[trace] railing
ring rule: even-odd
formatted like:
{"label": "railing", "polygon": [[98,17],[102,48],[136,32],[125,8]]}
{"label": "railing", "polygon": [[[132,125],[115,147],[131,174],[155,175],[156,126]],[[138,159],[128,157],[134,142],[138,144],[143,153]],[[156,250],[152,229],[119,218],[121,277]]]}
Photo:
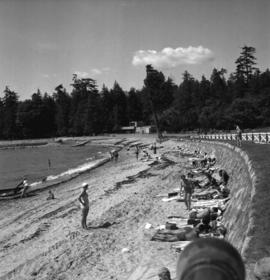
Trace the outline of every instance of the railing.
{"label": "railing", "polygon": [[[261,132],[263,133],[242,133],[242,141],[247,141],[265,143],[270,143],[270,132],[264,133],[266,132]],[[236,138],[237,134],[235,133],[228,133],[226,134],[208,134],[194,135],[193,138],[205,139],[216,140],[235,140],[236,142]]]}

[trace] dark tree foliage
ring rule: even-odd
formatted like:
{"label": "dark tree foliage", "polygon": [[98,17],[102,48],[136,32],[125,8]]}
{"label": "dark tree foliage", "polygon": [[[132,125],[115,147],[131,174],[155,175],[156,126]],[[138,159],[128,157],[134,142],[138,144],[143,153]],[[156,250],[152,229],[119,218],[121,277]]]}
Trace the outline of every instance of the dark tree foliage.
{"label": "dark tree foliage", "polygon": [[113,116],[114,124],[113,129],[114,131],[118,131],[122,125],[123,126],[128,125],[127,105],[127,97],[123,90],[117,82],[115,82],[113,87],[110,92],[112,96],[113,100]]}
{"label": "dark tree foliage", "polygon": [[53,93],[53,97],[55,101],[56,111],[55,118],[56,130],[56,134],[59,136],[63,136],[68,135],[69,127],[69,117],[71,105],[71,98],[69,94],[66,91],[62,84],[55,88],[55,92]]}
{"label": "dark tree foliage", "polygon": [[255,52],[255,48],[253,47],[244,46],[242,49],[241,55],[237,59],[235,62],[236,64],[236,74],[237,78],[242,79],[243,79],[244,83],[248,84],[248,83],[252,77],[252,76],[257,69],[258,68],[254,67],[256,64]]}
{"label": "dark tree foliage", "polygon": [[4,139],[3,128],[4,130],[4,105],[2,100],[0,97],[0,139]]}
{"label": "dark tree foliage", "polygon": [[55,136],[55,109],[56,111],[54,99],[45,93],[43,97],[39,89],[37,92],[33,94],[31,100],[26,100],[19,104],[17,121],[20,128],[21,132],[23,138],[35,138],[50,137]]}
{"label": "dark tree foliage", "polygon": [[139,94],[136,90],[135,88],[131,88],[129,92],[128,91],[128,96],[127,100],[128,104],[127,109],[128,107],[128,118],[129,122],[134,121],[142,121],[142,103]]}
{"label": "dark tree foliage", "polygon": [[75,73],[73,76],[73,82],[72,84],[73,90],[71,94],[70,127],[70,133],[75,136],[88,135],[94,135],[102,131],[101,120],[100,116],[102,112],[100,96],[98,93],[96,82],[95,80],[88,78],[79,79]]}
{"label": "dark tree foliage", "polygon": [[62,85],[57,86],[51,97],[47,92],[43,96],[39,90],[32,95],[31,99],[19,101],[17,93],[6,87],[4,94],[0,101],[0,138],[4,139],[91,135],[105,133],[118,132],[122,126],[126,126],[132,121],[140,121],[147,125],[155,123],[160,137],[162,131],[175,132],[191,130],[196,130],[203,133],[213,130],[232,130],[237,123],[241,128],[253,128],[270,126],[270,70],[260,71],[256,66],[255,47],[244,46],[239,56],[236,60],[236,70],[226,78],[226,70],[214,68],[209,79],[204,76],[198,81],[186,70],[183,74],[183,79],[179,86],[175,85],[171,78],[166,78],[163,73],[155,69],[150,65],[146,65],[146,76],[144,80],[144,86],[140,89],[131,88],[128,92],[124,91],[116,81],[110,90],[104,84],[100,92],[97,87],[96,81],[90,78],[81,79],[74,75],[72,81],[72,92],[68,93]]}
{"label": "dark tree foliage", "polygon": [[154,122],[156,126],[158,137],[159,138],[162,136],[160,128],[159,120],[158,115],[164,108],[164,105],[162,101],[165,97],[166,92],[162,90],[165,86],[165,78],[162,72],[160,72],[154,69],[151,65],[147,65],[146,68],[146,77],[144,80],[144,90],[153,115]]}
{"label": "dark tree foliage", "polygon": [[16,121],[17,117],[18,102],[18,98],[19,98],[17,93],[11,90],[7,87],[6,87],[4,91],[4,96],[2,100],[2,112],[3,116],[2,121],[2,134],[4,139],[15,139],[18,133],[18,129]]}

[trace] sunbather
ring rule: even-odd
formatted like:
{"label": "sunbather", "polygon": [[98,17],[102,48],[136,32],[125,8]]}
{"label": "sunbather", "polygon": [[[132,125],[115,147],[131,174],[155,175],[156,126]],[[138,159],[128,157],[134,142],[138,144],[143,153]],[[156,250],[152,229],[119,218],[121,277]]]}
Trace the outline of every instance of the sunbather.
{"label": "sunbather", "polygon": [[227,172],[225,170],[221,169],[219,171],[219,175],[221,179],[220,180],[222,184],[226,186],[228,184],[229,176]]}

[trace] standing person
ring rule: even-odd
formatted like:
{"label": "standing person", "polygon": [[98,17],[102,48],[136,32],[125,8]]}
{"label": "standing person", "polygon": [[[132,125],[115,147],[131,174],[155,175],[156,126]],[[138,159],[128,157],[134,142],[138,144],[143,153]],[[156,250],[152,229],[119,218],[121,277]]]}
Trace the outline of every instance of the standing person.
{"label": "standing person", "polygon": [[23,182],[23,188],[22,192],[21,197],[22,198],[26,197],[28,195],[26,195],[28,190],[29,190],[30,187],[27,180],[25,179]]}
{"label": "standing person", "polygon": [[14,194],[17,194],[23,187],[24,183],[26,179],[26,177],[24,176],[22,181],[20,181],[17,185],[14,190]]}
{"label": "standing person", "polygon": [[50,169],[51,167],[51,161],[52,160],[48,159],[48,165]]}
{"label": "standing person", "polygon": [[82,215],[81,224],[82,228],[87,229],[87,223],[86,225],[87,216],[89,212],[89,200],[87,191],[88,187],[88,185],[87,183],[83,183],[82,186],[83,190],[78,199],[80,203],[82,211]]}
{"label": "standing person", "polygon": [[242,131],[238,125],[236,125],[236,136],[237,146],[241,147],[242,141]]}
{"label": "standing person", "polygon": [[183,188],[184,190],[184,201],[187,208],[187,210],[189,210],[190,212],[191,206],[191,202],[192,188],[191,181],[187,179],[185,175],[181,175],[181,182],[180,193],[181,195]]}
{"label": "standing person", "polygon": [[136,151],[135,152],[137,161],[139,157],[139,151],[140,153],[139,148],[139,147],[140,146],[136,145]]}
{"label": "standing person", "polygon": [[156,144],[157,143],[154,143],[153,150],[154,154],[156,154],[157,149]]}
{"label": "standing person", "polygon": [[114,159],[116,163],[118,160],[119,155],[118,151],[115,151],[114,154]]}

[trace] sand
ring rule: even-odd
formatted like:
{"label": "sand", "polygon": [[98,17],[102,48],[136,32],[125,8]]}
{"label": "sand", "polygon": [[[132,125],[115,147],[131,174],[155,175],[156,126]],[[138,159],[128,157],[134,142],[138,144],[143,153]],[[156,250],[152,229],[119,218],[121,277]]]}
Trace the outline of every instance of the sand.
{"label": "sand", "polygon": [[[184,204],[176,201],[164,202],[158,195],[169,191],[179,186],[179,177],[186,164],[186,160],[180,160],[175,164],[149,166],[149,162],[144,162],[136,160],[134,149],[127,150],[128,145],[120,151],[118,163],[111,161],[98,168],[83,174],[76,178],[51,188],[55,195],[56,199],[47,201],[48,191],[39,191],[36,196],[10,201],[1,202],[0,211],[0,279],[17,279],[21,280],[42,279],[131,279],[156,279],[159,268],[166,265],[174,276],[177,256],[170,243],[150,241],[156,227],[165,223],[168,216],[173,215],[188,216]],[[80,209],[78,199],[81,189],[82,182],[87,182],[89,186],[90,211],[88,218],[88,230],[81,229],[80,222]],[[158,148],[158,156],[175,148],[180,143],[172,141],[168,141],[161,144],[162,148]],[[153,142],[155,138],[148,137],[141,139],[134,138],[124,143],[131,144],[138,141],[148,144]],[[128,176],[133,176],[145,170],[140,176],[128,184],[118,184],[126,180]],[[144,229],[147,223],[153,226],[149,229]]]}

